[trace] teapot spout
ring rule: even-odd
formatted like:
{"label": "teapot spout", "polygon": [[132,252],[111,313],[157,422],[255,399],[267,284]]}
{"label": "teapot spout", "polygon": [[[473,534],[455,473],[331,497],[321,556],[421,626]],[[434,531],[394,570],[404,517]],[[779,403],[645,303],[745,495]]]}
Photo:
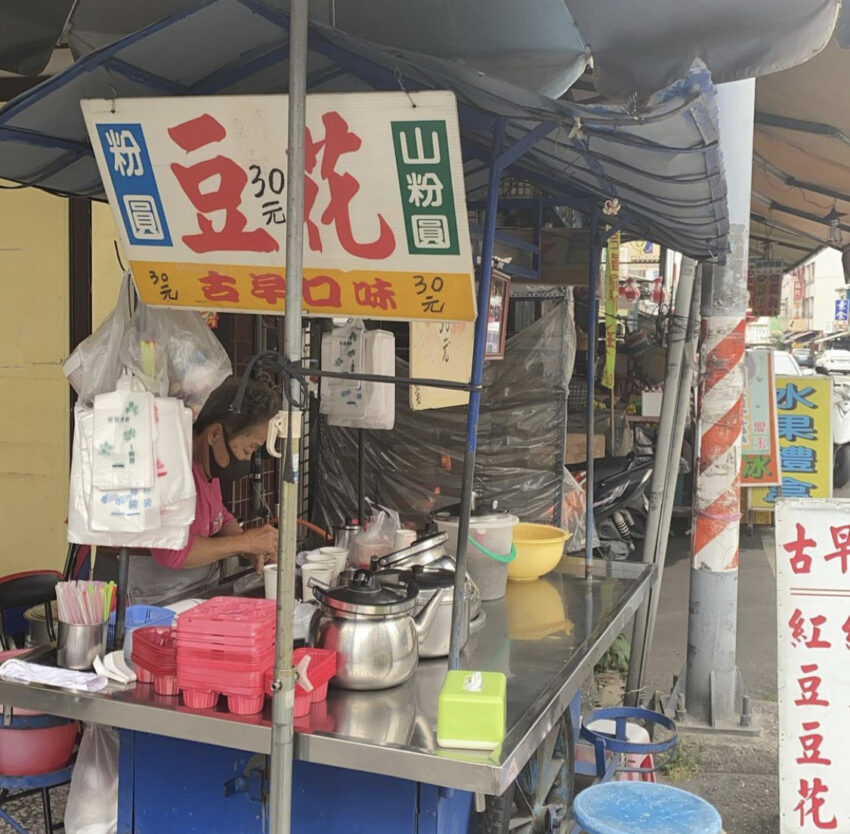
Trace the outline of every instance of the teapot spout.
{"label": "teapot spout", "polygon": [[441,604],[443,595],[441,591],[436,591],[426,605],[414,619],[416,630],[420,643],[426,640],[430,633],[436,618],[439,608]]}

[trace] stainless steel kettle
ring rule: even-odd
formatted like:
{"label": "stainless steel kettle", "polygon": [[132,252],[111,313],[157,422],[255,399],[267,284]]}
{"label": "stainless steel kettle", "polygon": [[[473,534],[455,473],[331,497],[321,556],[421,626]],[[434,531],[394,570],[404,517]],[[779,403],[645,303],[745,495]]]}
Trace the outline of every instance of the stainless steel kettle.
{"label": "stainless steel kettle", "polygon": [[406,681],[414,674],[419,658],[419,642],[428,638],[439,609],[439,597],[435,594],[427,605],[414,617],[419,588],[414,583],[398,584],[381,584],[373,573],[361,569],[343,586],[326,589],[313,584],[313,592],[320,605],[309,625],[308,642],[310,646],[333,649],[338,653],[337,672],[332,684],[342,688],[357,690],[379,690],[396,686]]}

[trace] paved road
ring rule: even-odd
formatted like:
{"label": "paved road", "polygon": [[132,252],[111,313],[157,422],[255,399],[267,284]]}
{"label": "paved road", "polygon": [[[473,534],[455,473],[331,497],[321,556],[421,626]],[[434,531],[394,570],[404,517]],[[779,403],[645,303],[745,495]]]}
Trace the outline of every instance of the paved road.
{"label": "paved road", "polygon": [[[677,785],[703,797],[714,804],[721,814],[727,834],[776,834],[778,827],[777,731],[776,722],[776,626],[774,538],[772,528],[757,528],[753,537],[741,529],[737,656],[745,684],[753,699],[756,719],[762,731],[757,739],[714,735],[710,736],[682,735],[683,758],[696,766],[696,772]],[[670,690],[673,676],[681,670],[686,654],[689,581],[689,536],[679,535],[671,538],[663,581],[656,637],[648,670],[647,687],[649,692]]]}
{"label": "paved road", "polygon": [[[746,686],[754,698],[776,699],[776,623],[774,542],[771,528],[756,528],[756,535],[748,536],[742,531],[740,546],[739,599],[737,655]],[[686,654],[690,565],[690,541],[686,535],[671,537],[663,579],[659,614],[646,682],[648,692],[671,690],[673,676],[682,670]]]}

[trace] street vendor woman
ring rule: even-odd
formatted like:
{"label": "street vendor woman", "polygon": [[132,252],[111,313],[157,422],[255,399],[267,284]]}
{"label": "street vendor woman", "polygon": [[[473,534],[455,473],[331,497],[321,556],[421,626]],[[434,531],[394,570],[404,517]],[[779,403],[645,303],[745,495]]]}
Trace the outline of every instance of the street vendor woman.
{"label": "street vendor woman", "polygon": [[[226,475],[231,481],[248,473],[252,454],[266,444],[268,422],[279,410],[279,398],[271,387],[254,380],[248,380],[239,412],[230,409],[241,381],[235,377],[230,377],[209,395],[193,427],[193,472],[197,495],[195,518],[190,528],[187,544],[181,551],[154,549],[131,553],[129,572],[129,598],[132,603],[161,604],[196,595],[214,587],[219,583],[220,561],[235,555],[244,555],[253,559],[259,571],[266,562],[277,560],[278,531],[270,525],[244,530],[224,505],[219,476]],[[102,555],[117,555],[117,551],[110,549],[107,554],[98,548],[98,563]]]}

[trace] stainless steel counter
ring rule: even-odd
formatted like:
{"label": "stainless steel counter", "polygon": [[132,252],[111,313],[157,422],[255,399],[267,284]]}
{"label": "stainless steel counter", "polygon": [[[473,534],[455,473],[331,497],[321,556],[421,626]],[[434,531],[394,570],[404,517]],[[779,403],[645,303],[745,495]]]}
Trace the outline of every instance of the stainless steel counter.
{"label": "stainless steel counter", "polygon": [[[486,620],[482,629],[471,637],[463,658],[463,668],[502,671],[508,676],[507,738],[494,753],[442,749],[435,743],[437,700],[446,668],[446,661],[421,662],[413,680],[392,690],[359,693],[330,689],[326,705],[315,704],[308,717],[296,720],[296,757],[301,760],[490,794],[500,794],[511,783],[645,597],[654,578],[654,569],[640,564],[598,562],[593,582],[584,581],[584,561],[565,557],[557,571],[534,583],[509,583],[506,599],[484,605]],[[0,680],[0,703],[123,728],[261,753],[270,751],[270,708],[258,716],[242,717],[216,710],[192,711],[183,706],[179,698],[156,696],[149,685],[113,686],[103,693],[77,693],[40,686],[14,684]]]}

